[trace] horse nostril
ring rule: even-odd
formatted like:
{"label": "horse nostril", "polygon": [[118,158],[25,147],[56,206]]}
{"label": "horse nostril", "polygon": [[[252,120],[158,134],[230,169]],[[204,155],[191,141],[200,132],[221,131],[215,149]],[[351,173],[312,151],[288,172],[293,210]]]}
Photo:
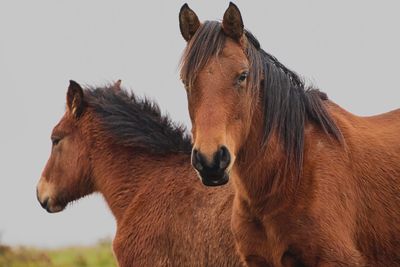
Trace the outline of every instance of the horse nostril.
{"label": "horse nostril", "polygon": [[44,201],[40,202],[42,201],[39,201],[41,206],[43,207],[41,208],[47,209],[47,205],[48,205],[49,198],[47,197]]}
{"label": "horse nostril", "polygon": [[36,196],[39,203],[41,202],[39,196],[39,191],[37,187],[36,190]]}
{"label": "horse nostril", "polygon": [[192,154],[192,159],[191,159],[193,167],[198,171],[202,171],[203,169],[202,158],[200,154],[197,149],[193,149]]}
{"label": "horse nostril", "polygon": [[220,169],[225,169],[229,166],[231,158],[229,150],[224,146],[222,146],[219,150],[218,154],[219,160],[219,165]]}

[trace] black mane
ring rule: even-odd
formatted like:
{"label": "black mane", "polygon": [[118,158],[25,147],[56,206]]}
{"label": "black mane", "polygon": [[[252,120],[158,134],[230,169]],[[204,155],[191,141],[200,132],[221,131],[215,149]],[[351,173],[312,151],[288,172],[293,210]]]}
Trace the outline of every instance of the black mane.
{"label": "black mane", "polygon": [[[258,41],[247,29],[245,35],[248,41],[246,53],[250,66],[248,85],[249,89],[257,91],[258,100],[264,111],[264,134],[263,145],[267,144],[272,134],[277,134],[287,154],[286,169],[291,165],[295,167],[294,176],[299,177],[302,170],[304,143],[304,132],[306,121],[311,122],[320,127],[328,135],[341,142],[343,137],[339,129],[326,108],[324,102],[328,99],[327,95],[314,88],[307,88],[302,80],[297,74],[286,67],[273,56],[262,50]],[[181,78],[190,85],[194,82],[198,73],[207,63],[211,57],[219,55],[222,51],[226,38],[220,23],[216,21],[207,21],[202,24],[188,44],[182,59]]]}
{"label": "black mane", "polygon": [[294,176],[299,176],[302,170],[304,143],[304,132],[306,122],[311,122],[318,126],[329,136],[341,143],[343,138],[340,130],[326,108],[324,102],[328,100],[328,96],[316,88],[310,87],[306,87],[303,81],[297,74],[286,67],[273,56],[261,49],[258,40],[247,30],[246,36],[252,46],[258,50],[263,62],[263,73],[264,79],[260,87],[264,113],[264,142],[268,142],[270,136],[275,132],[283,143],[287,156],[287,160],[286,165],[294,164],[295,168]]}
{"label": "black mane", "polygon": [[192,147],[190,138],[184,126],[172,122],[168,116],[161,114],[159,106],[155,102],[145,98],[142,99],[136,96],[131,91],[130,93],[123,90],[116,91],[112,86],[100,88],[91,88],[84,91],[86,100],[88,107],[94,111],[95,115],[99,117],[105,130],[113,136],[116,144],[124,146],[139,148],[156,153],[161,154],[182,152],[186,153],[190,153]]}

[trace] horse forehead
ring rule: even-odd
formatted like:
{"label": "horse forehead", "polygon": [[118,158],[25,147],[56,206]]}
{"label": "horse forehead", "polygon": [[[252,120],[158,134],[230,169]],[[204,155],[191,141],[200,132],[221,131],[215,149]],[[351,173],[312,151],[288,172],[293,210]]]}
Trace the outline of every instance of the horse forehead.
{"label": "horse forehead", "polygon": [[222,56],[225,58],[227,58],[240,61],[247,60],[244,50],[241,45],[237,42],[227,39],[224,47],[222,51]]}
{"label": "horse forehead", "polygon": [[53,133],[56,133],[61,131],[64,132],[73,127],[73,122],[69,115],[66,112],[63,117],[60,120],[55,126],[53,129]]}
{"label": "horse forehead", "polygon": [[[218,78],[226,78],[230,77],[232,73],[236,75],[237,74],[245,69],[247,69],[249,65],[248,59],[240,49],[235,52],[233,51],[228,52],[224,52],[219,56],[210,59],[208,64],[204,68],[202,71],[200,71],[202,78],[205,76],[212,80],[212,75],[213,76],[218,75],[223,75]],[[213,77],[214,79],[218,77]]]}

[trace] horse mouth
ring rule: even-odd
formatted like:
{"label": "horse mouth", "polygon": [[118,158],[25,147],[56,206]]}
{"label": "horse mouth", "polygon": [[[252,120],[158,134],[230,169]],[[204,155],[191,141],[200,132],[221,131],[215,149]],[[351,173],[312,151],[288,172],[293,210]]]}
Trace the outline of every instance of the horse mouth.
{"label": "horse mouth", "polygon": [[38,196],[38,200],[43,209],[44,209],[49,213],[56,213],[60,212],[64,210],[66,206],[66,204],[58,203],[54,199],[50,198],[45,198],[44,200],[40,200]]}
{"label": "horse mouth", "polygon": [[57,213],[63,211],[65,209],[66,205],[62,205],[58,204],[56,205],[50,205],[45,208],[48,213]]}
{"label": "horse mouth", "polygon": [[220,174],[210,174],[198,173],[201,181],[205,186],[209,186],[212,187],[217,186],[221,186],[227,184],[229,180],[229,174],[226,172],[224,172]]}

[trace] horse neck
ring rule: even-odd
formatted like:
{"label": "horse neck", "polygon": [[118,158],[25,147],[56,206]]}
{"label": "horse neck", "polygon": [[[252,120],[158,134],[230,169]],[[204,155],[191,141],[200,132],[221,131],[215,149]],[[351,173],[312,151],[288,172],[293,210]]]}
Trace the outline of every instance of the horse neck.
{"label": "horse neck", "polygon": [[182,154],[158,155],[144,150],[121,146],[112,143],[110,138],[99,138],[94,146],[92,150],[92,173],[96,190],[102,194],[110,209],[118,223],[123,217],[129,205],[136,196],[137,198],[141,191],[155,183],[160,181],[159,173],[160,168],[166,168],[170,165],[179,166],[176,162],[182,158]]}
{"label": "horse neck", "polygon": [[264,133],[263,128],[264,117],[260,103],[254,111],[248,136],[241,149],[238,155],[238,160],[236,168],[234,171],[237,182],[235,184],[240,187],[239,193],[242,189],[243,197],[252,203],[263,202],[273,194],[277,193],[278,187],[280,191],[283,186],[279,183],[283,175],[283,167],[285,163],[285,157],[282,144],[278,141],[277,134],[272,132],[268,142],[264,145],[263,140]]}

